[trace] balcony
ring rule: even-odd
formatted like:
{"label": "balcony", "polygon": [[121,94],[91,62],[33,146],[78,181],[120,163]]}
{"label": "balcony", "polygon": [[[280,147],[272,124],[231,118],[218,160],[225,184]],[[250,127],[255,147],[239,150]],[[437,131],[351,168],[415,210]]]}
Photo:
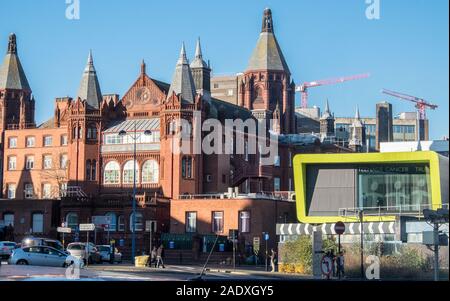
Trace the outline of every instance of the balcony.
{"label": "balcony", "polygon": [[[133,152],[134,145],[132,144],[109,144],[105,145],[101,145],[101,152],[102,154],[109,153],[126,153]],[[158,143],[139,143],[141,144],[136,144],[136,150],[137,152],[148,151],[159,151],[160,149],[160,144]]]}

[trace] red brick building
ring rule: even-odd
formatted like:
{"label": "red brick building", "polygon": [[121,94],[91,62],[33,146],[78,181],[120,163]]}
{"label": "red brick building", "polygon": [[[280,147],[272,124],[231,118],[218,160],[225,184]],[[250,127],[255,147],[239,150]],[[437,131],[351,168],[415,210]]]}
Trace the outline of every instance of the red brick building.
{"label": "red brick building", "polygon": [[[197,210],[205,223],[214,221],[210,216],[210,211],[223,209],[227,218],[224,230],[238,225],[238,213],[245,209],[251,209],[253,235],[264,228],[261,224],[270,221],[266,228],[272,233],[279,213],[269,208],[279,202],[291,220],[294,206],[283,201],[233,199],[205,201],[181,200],[187,196],[224,193],[232,186],[245,193],[268,191],[293,191],[292,158],[295,153],[325,151],[316,139],[307,143],[295,134],[294,85],[286,62],[274,34],[271,10],[265,9],[261,33],[241,83],[239,103],[235,104],[211,97],[210,89],[211,69],[205,62],[198,41],[194,60],[189,64],[183,44],[170,85],[148,76],[144,61],[136,80],[122,97],[117,94],[102,94],[91,52],[84,70],[77,94],[73,97],[56,98],[52,118],[40,125],[35,124],[34,108],[36,102],[18,56],[16,37],[13,33],[9,39],[7,53],[0,71],[0,150],[3,160],[1,179],[3,198],[42,204],[42,200],[60,199],[58,214],[51,217],[65,223],[76,232],[77,224],[91,221],[92,216],[107,215],[111,218],[109,238],[125,241],[125,247],[130,246],[133,185],[136,182],[137,213],[135,217],[138,242],[137,252],[144,251],[149,244],[143,230],[146,220],[157,221],[157,238],[160,233],[183,232],[183,226],[173,224],[173,219],[184,223],[187,210]],[[196,153],[192,150],[196,141],[204,139],[208,132],[196,132],[196,122],[202,123],[208,119],[218,120],[223,126],[226,120],[255,120],[268,124],[274,119],[272,130],[278,142],[277,154],[272,165],[262,165],[258,151],[252,155],[246,148],[244,153],[214,154]],[[7,218],[15,226],[23,210],[33,214],[27,206],[14,212],[8,207],[11,202],[0,200],[0,220]],[[191,143],[190,151],[182,153],[171,151],[180,134]],[[186,133],[176,122],[185,119],[192,128]],[[29,234],[50,234],[36,226],[34,232],[32,226]],[[199,233],[211,233],[209,226],[198,226]],[[96,233],[98,241],[106,242],[105,233]],[[251,135],[243,132],[245,146]],[[233,151],[239,145],[233,141]],[[348,151],[343,148],[330,151]],[[237,130],[231,133],[236,139]],[[69,240],[80,236],[76,233]]]}

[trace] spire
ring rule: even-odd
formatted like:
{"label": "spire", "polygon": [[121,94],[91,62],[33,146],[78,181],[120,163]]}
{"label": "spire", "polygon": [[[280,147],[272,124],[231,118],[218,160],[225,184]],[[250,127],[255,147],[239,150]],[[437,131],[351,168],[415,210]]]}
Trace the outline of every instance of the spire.
{"label": "spire", "polygon": [[146,64],[144,60],[145,59],[142,59],[141,66],[141,75],[145,75],[146,73]]}
{"label": "spire", "polygon": [[83,73],[82,77],[77,96],[82,100],[86,102],[90,108],[98,109],[102,100],[102,96],[96,72],[93,61],[92,51],[90,49],[89,53],[87,63]]}
{"label": "spire", "polygon": [[321,119],[329,119],[333,118],[331,113],[330,110],[329,103],[328,99],[326,100],[325,109],[323,115],[322,114]]}
{"label": "spire", "polygon": [[192,62],[190,66],[192,68],[205,68],[210,69],[208,64],[203,60],[203,57],[201,48],[200,37],[197,40],[195,54],[194,60]]}
{"label": "spire", "polygon": [[360,118],[360,114],[358,104],[356,107],[356,111],[354,120],[352,124],[353,127],[363,127],[363,126],[362,122]]}
{"label": "spire", "polygon": [[17,54],[17,50],[16,35],[13,33],[9,36],[7,53],[4,59],[3,63],[0,68],[0,89],[10,89],[23,90],[31,92],[29,84]]}
{"label": "spire", "polygon": [[173,92],[178,95],[181,95],[181,99],[186,102],[193,103],[195,99],[195,86],[194,81],[186,54],[184,43],[182,45],[179,58],[176,65],[175,70],[170,87],[168,94],[169,98]]}
{"label": "spire", "polygon": [[271,9],[269,8],[267,8],[264,10],[262,24],[262,28],[261,32],[269,32],[273,33],[273,25]]}
{"label": "spire", "polygon": [[256,46],[249,61],[247,71],[265,70],[278,71],[283,71],[290,74],[290,72],[280,47],[275,37],[273,28],[272,14],[270,8],[265,8],[263,15],[262,29]]}

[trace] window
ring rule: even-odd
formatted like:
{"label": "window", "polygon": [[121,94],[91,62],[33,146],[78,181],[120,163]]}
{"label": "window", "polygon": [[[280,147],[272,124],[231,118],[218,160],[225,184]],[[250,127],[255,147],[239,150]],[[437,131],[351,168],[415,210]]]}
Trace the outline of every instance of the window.
{"label": "window", "polygon": [[[126,184],[133,184],[135,180],[137,184],[139,181],[139,169],[136,161],[135,161],[129,160],[131,161],[127,161],[124,165],[123,172],[123,183]],[[133,163],[134,161],[134,165]],[[135,170],[135,174],[134,172]]]}
{"label": "window", "polygon": [[96,164],[96,160],[92,160],[91,169],[91,180],[94,181],[96,180],[96,175],[97,171],[96,170],[97,166]]}
{"label": "window", "polygon": [[14,184],[7,184],[7,198],[10,199],[15,199],[16,195],[16,185]]}
{"label": "window", "polygon": [[123,215],[120,215],[117,220],[118,220],[117,225],[118,223],[118,231],[124,231],[125,229],[125,219]]}
{"label": "window", "polygon": [[42,198],[47,199],[51,198],[51,184],[49,183],[45,183],[43,184],[42,185]]}
{"label": "window", "polygon": [[66,154],[62,154],[60,157],[60,168],[62,169],[66,169],[68,166],[68,155]]}
{"label": "window", "polygon": [[66,197],[67,195],[67,182],[62,182],[64,183],[60,183],[59,188],[59,193],[60,197]]}
{"label": "window", "polygon": [[29,136],[31,137],[26,137],[26,147],[34,147],[35,145],[35,137],[33,136]]}
{"label": "window", "polygon": [[83,129],[80,125],[77,129],[78,129],[77,132],[78,136],[77,134],[78,139],[82,139],[83,137]]}
{"label": "window", "polygon": [[43,215],[42,213],[34,213],[32,216],[32,232],[35,233],[43,233],[43,224],[44,220]]}
{"label": "window", "polygon": [[215,89],[219,88],[219,84],[218,83],[214,83],[213,86]]}
{"label": "window", "polygon": [[60,142],[61,146],[65,146],[68,145],[68,136],[66,135],[61,135],[60,140]]}
{"label": "window", "polygon": [[17,146],[17,137],[10,137],[9,140],[9,144],[8,142],[9,148],[16,148]]}
{"label": "window", "polygon": [[105,165],[104,172],[104,184],[119,184],[120,176],[120,168],[119,164],[115,161],[110,161]]}
{"label": "window", "polygon": [[[138,231],[142,231],[143,229],[143,217],[142,213],[138,212],[136,213],[135,224],[135,230]],[[130,217],[130,231],[133,232],[133,214],[131,214]]]}
{"label": "window", "polygon": [[8,157],[8,170],[16,170],[17,160],[18,159],[14,156],[10,156],[12,157]]}
{"label": "window", "polygon": [[69,227],[73,229],[76,229],[78,226],[78,214],[73,212],[71,212],[66,215],[66,223],[67,227]]}
{"label": "window", "polygon": [[234,94],[234,93],[233,89],[228,89],[227,92],[227,96],[233,96]]}
{"label": "window", "polygon": [[122,136],[120,136],[117,134],[108,134],[104,136],[104,143],[107,144],[122,144]]}
{"label": "window", "polygon": [[279,177],[274,177],[274,191],[280,191],[281,189],[281,181]]}
{"label": "window", "polygon": [[104,215],[108,217],[109,217],[109,228],[108,226],[109,231],[113,231],[112,232],[117,230],[117,219],[116,214],[112,212],[109,212]]}
{"label": "window", "polygon": [[85,176],[87,181],[91,180],[91,162],[92,161],[88,160],[86,162],[86,168],[85,166],[86,171],[86,175]]}
{"label": "window", "polygon": [[28,198],[33,198],[34,194],[34,191],[33,184],[29,183],[26,183],[24,187],[24,192],[25,198],[30,199]]}
{"label": "window", "polygon": [[223,231],[223,211],[214,211],[212,214],[212,232],[217,233],[222,233]]}
{"label": "window", "polygon": [[34,168],[34,156],[26,156],[26,166],[25,166],[27,170],[30,170]]}
{"label": "window", "polygon": [[46,169],[51,169],[52,167],[52,156],[50,155],[44,155],[43,164],[43,168]]}
{"label": "window", "polygon": [[280,156],[278,155],[277,154],[274,158],[274,166],[279,167],[280,165]]}
{"label": "window", "polygon": [[89,139],[96,140],[97,138],[97,127],[95,125],[91,125],[88,129],[87,135],[87,139]]}
{"label": "window", "polygon": [[193,178],[192,175],[192,158],[187,156],[184,156],[182,160],[182,177],[186,179],[190,179]]}
{"label": "window", "polygon": [[143,164],[142,169],[142,183],[158,183],[159,171],[158,163],[154,160],[148,160]]}
{"label": "window", "polygon": [[186,219],[185,223],[186,227],[186,232],[189,233],[194,233],[198,230],[196,230],[197,226],[197,212],[186,212]]}
{"label": "window", "polygon": [[242,233],[249,233],[250,231],[250,212],[248,211],[240,211],[239,214],[239,231]]}
{"label": "window", "polygon": [[47,147],[52,145],[52,136],[44,136],[44,146]]}
{"label": "window", "polygon": [[210,174],[206,174],[205,177],[205,182],[209,183],[212,182],[212,175]]}
{"label": "window", "polygon": [[14,213],[5,213],[3,216],[4,224],[7,226],[12,225],[10,226],[14,226]]}

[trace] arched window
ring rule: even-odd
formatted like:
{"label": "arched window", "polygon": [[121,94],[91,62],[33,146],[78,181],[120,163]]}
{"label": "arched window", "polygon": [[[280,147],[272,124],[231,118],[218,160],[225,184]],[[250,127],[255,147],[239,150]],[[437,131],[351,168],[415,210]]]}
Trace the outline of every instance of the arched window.
{"label": "arched window", "polygon": [[78,134],[77,138],[80,139],[84,138],[83,137],[83,129],[80,125],[78,128]]}
{"label": "arched window", "polygon": [[253,101],[258,102],[258,101],[262,101],[263,97],[263,92],[261,88],[260,87],[256,87],[254,90]]}
{"label": "arched window", "polygon": [[[142,231],[143,229],[143,217],[142,213],[138,212],[136,213],[135,224],[135,230],[138,231]],[[133,214],[130,214],[130,231],[133,232]]]}
{"label": "arched window", "polygon": [[125,229],[125,219],[123,215],[119,215],[117,219],[118,232],[119,231],[124,231]]}
{"label": "arched window", "polygon": [[91,180],[91,162],[92,161],[88,160],[86,162],[86,179],[87,181]]}
{"label": "arched window", "polygon": [[71,212],[66,215],[66,223],[67,227],[69,227],[73,229],[76,229],[78,226],[78,214],[73,212]]}
{"label": "arched window", "polygon": [[142,183],[158,183],[159,171],[158,163],[154,160],[148,160],[143,164],[142,169]]}
{"label": "arched window", "polygon": [[[123,183],[126,184],[133,184],[134,179],[133,175],[134,167],[136,172],[135,174],[135,179],[137,184],[139,181],[139,177],[138,179],[139,173],[139,168],[137,162],[135,161],[130,160],[125,163],[123,169]],[[134,162],[135,166],[133,166],[133,162]]]}
{"label": "arched window", "polygon": [[109,212],[104,215],[108,217],[109,217],[109,231],[111,231],[113,232],[117,230],[117,219],[116,214],[112,212]]}
{"label": "arched window", "polygon": [[115,161],[110,161],[105,165],[104,172],[104,184],[119,184],[120,178],[120,165]]}

